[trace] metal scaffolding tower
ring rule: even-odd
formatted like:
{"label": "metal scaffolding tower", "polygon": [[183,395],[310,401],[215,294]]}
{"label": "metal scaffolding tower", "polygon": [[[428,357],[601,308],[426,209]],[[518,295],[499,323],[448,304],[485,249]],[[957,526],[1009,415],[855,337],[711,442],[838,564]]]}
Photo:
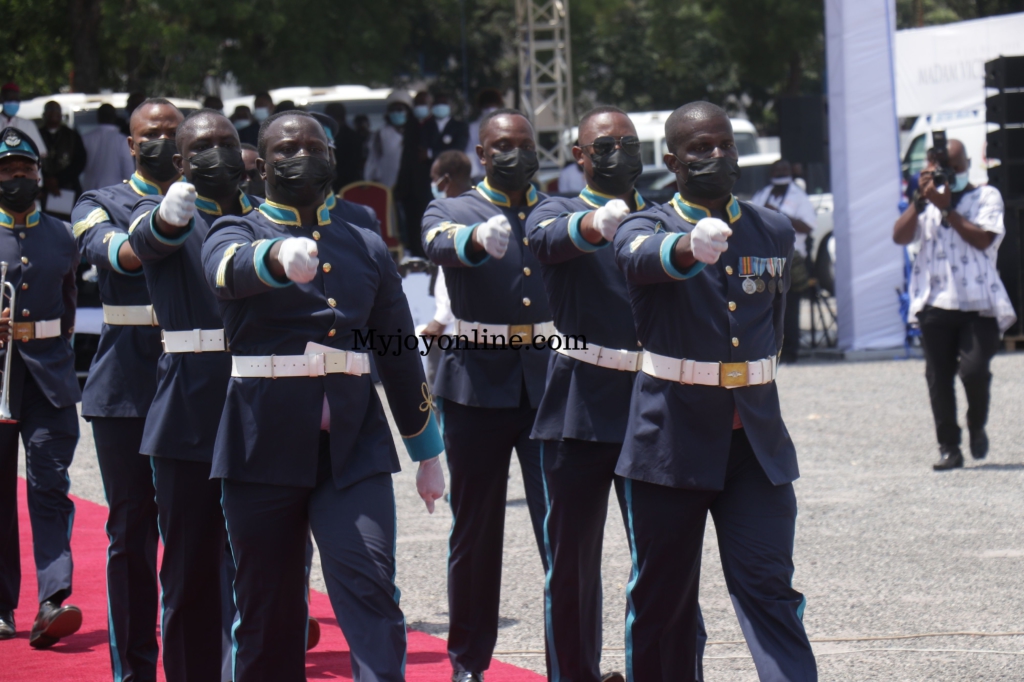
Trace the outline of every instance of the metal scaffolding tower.
{"label": "metal scaffolding tower", "polygon": [[574,126],[572,77],[570,43],[569,0],[516,0],[516,15],[519,34],[519,79],[521,107],[533,123],[538,137],[538,154],[541,168],[560,168],[570,159],[569,147],[563,137]]}

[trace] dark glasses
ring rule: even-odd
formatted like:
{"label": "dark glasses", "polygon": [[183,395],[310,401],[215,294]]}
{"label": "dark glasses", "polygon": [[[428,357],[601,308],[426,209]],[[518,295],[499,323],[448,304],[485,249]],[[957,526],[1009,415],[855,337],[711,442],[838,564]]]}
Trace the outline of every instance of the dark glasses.
{"label": "dark glasses", "polygon": [[592,143],[586,145],[582,145],[582,148],[592,147],[595,155],[602,156],[612,153],[617,146],[621,148],[625,153],[631,156],[636,156],[640,154],[641,145],[637,136],[623,136],[618,138],[610,136],[597,137]]}

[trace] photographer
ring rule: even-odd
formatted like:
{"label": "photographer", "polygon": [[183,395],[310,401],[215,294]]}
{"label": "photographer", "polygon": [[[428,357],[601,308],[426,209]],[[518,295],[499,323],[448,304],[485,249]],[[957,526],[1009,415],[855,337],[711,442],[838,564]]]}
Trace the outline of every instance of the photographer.
{"label": "photographer", "polygon": [[998,347],[1001,335],[1017,319],[996,268],[996,254],[1005,232],[1003,223],[1004,205],[999,191],[991,186],[974,187],[969,181],[969,160],[962,142],[951,139],[946,147],[944,136],[937,133],[933,160],[921,174],[919,188],[911,204],[894,225],[893,240],[902,246],[914,242],[919,250],[911,275],[909,320],[920,324],[930,398],[941,456],[932,469],[945,470],[962,467],[961,434],[957,420],[954,379],[958,373],[964,385],[968,403],[967,422],[971,455],[980,460],[987,455],[989,445],[985,429],[989,407],[991,375],[988,366]]}

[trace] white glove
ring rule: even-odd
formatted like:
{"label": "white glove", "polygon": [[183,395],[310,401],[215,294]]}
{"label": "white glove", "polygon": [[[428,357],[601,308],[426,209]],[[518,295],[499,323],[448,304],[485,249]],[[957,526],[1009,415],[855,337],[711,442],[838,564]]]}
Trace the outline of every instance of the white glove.
{"label": "white glove", "polygon": [[511,231],[511,227],[507,218],[503,215],[499,214],[476,227],[474,237],[478,244],[482,245],[485,251],[491,256],[497,259],[502,259],[507,250]]}
{"label": "white glove", "polygon": [[714,218],[704,218],[698,221],[690,235],[692,253],[696,260],[708,264],[713,264],[718,261],[721,253],[725,252],[728,248],[727,238],[732,235],[732,231],[724,221]]}
{"label": "white glove", "polygon": [[170,186],[159,207],[159,216],[170,225],[181,227],[187,225],[192,218],[196,210],[195,203],[197,195],[194,185],[184,182],[176,182]]}
{"label": "white glove", "polygon": [[604,240],[609,242],[613,241],[617,229],[624,219],[629,215],[630,211],[629,207],[623,200],[617,199],[613,199],[595,211],[593,217],[593,225],[601,235]]}
{"label": "white glove", "polygon": [[429,514],[434,513],[435,501],[443,496],[445,488],[445,480],[439,456],[420,462],[416,477],[418,493],[425,503]]}
{"label": "white glove", "polygon": [[313,280],[316,275],[319,262],[317,245],[314,240],[303,237],[295,237],[282,240],[278,254],[278,258],[288,279],[298,283],[307,283]]}

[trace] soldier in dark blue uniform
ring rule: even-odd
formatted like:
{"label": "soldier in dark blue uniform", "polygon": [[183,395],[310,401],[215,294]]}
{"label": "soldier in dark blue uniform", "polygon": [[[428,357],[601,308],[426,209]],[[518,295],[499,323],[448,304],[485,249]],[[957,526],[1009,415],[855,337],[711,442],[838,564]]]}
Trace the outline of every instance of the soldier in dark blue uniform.
{"label": "soldier in dark blue uniform", "polygon": [[627,218],[614,236],[615,257],[628,282],[637,332],[644,349],[631,403],[629,424],[616,472],[624,478],[634,567],[627,591],[626,651],[627,679],[640,682],[693,680],[700,560],[707,512],[714,518],[726,583],[761,680],[807,682],[817,679],[815,660],[801,620],[806,600],[792,586],[796,502],[792,483],[799,475],[794,447],[781,416],[775,379],[795,232],[789,221],[777,213],[737,201],[730,192],[739,173],[731,124],[724,111],[704,101],[678,108],[666,121],[666,165],[676,174],[679,191],[671,202]]}
{"label": "soldier in dark blue uniform", "polygon": [[99,344],[83,393],[82,415],[91,421],[104,489],[109,507],[107,530],[110,541],[107,566],[109,637],[114,678],[129,682],[155,681],[158,649],[156,625],[158,603],[156,555],[158,541],[157,510],[150,458],[140,455],[146,418],[156,390],[157,364],[162,351],[161,337],[141,265],[129,242],[132,209],[141,197],[163,195],[181,176],[171,160],[176,152],[174,136],[183,115],[167,100],[150,99],[132,112],[130,146],[137,170],[127,183],[83,193],[72,212],[73,228],[83,259],[97,267],[104,318]]}
{"label": "soldier in dark blue uniform", "polygon": [[[614,473],[626,431],[630,400],[640,356],[625,279],[616,266],[613,248],[609,248],[620,223],[631,213],[647,207],[633,185],[642,170],[639,139],[627,113],[614,107],[597,107],[583,116],[579,125],[580,145],[572,150],[588,184],[578,197],[551,197],[540,203],[528,220],[530,247],[540,262],[558,333],[567,339],[577,336],[586,338],[586,348],[567,343],[551,355],[546,389],[531,437],[541,441],[548,509],[545,525],[545,546],[549,566],[545,589],[547,643],[551,679],[590,682],[623,680],[620,672],[601,676],[602,612],[601,557],[609,491],[614,486],[625,522],[623,479]],[[703,628],[698,648],[703,650]]]}
{"label": "soldier in dark blue uniform", "polygon": [[[489,114],[481,122],[478,155],[486,170],[486,180],[459,197],[432,202],[424,215],[422,239],[427,256],[443,268],[456,322],[454,334],[458,344],[442,356],[435,381],[435,393],[443,399],[444,435],[450,473],[453,520],[449,551],[449,654],[454,670],[453,681],[478,680],[489,666],[497,635],[506,490],[511,453],[515,447],[522,467],[528,506],[543,564],[543,524],[545,509],[539,442],[529,438],[543,392],[549,353],[542,339],[536,348],[533,339],[550,336],[554,331],[539,264],[529,247],[525,221],[541,197],[530,181],[538,167],[533,128],[519,111],[504,109]],[[485,348],[483,336],[491,343],[500,335],[509,348]],[[465,347],[479,339],[480,348]]]}
{"label": "soldier in dark blue uniform", "polygon": [[2,376],[7,386],[3,397],[12,421],[0,421],[0,640],[15,637],[14,611],[18,603],[21,579],[19,532],[17,509],[18,437],[20,433],[26,452],[28,508],[32,529],[40,608],[30,634],[30,646],[43,649],[78,630],[83,619],[79,608],[62,603],[72,592],[71,531],[75,508],[68,496],[70,485],[68,472],[80,434],[75,405],[81,397],[74,369],[74,357],[70,342],[76,310],[76,271],[80,256],[66,224],[38,210],[40,169],[38,151],[33,140],[12,126],[0,131],[0,259],[6,269],[6,281],[15,287],[14,306],[3,296],[0,317],[0,368],[11,352],[10,376]]}
{"label": "soldier in dark blue uniform", "polygon": [[140,452],[151,457],[164,553],[161,564],[163,664],[168,682],[222,682],[222,659],[231,655],[222,645],[221,576],[226,538],[219,481],[210,479],[213,450],[232,367],[216,300],[202,273],[201,247],[213,221],[221,215],[244,215],[253,210],[251,200],[238,190],[244,170],[237,133],[231,122],[218,111],[200,110],[182,122],[177,131],[174,164],[187,180],[169,186],[166,196],[156,195],[140,198],[133,211],[129,242],[142,264],[156,315],[161,324],[164,353],[159,360],[157,389],[146,423]]}
{"label": "soldier in dark blue uniform", "polygon": [[[205,278],[218,297],[232,358],[232,375],[214,451],[212,477],[222,479],[223,507],[237,570],[234,586],[240,620],[235,626],[235,682],[305,680],[303,632],[307,615],[304,557],[309,529],[317,540],[329,596],[351,650],[354,680],[403,680],[406,645],[405,625],[394,581],[396,524],[392,474],[400,469],[390,429],[369,372],[367,345],[379,343],[378,335],[412,334],[413,324],[397,269],[381,237],[334,219],[325,204],[333,177],[325,134],[314,118],[302,112],[287,111],[266,119],[261,129],[259,166],[267,181],[267,202],[246,216],[219,218],[203,245]],[[418,352],[379,355],[377,362],[393,415],[412,459],[419,462],[418,487],[431,512],[445,485],[438,456],[443,448]]]}

